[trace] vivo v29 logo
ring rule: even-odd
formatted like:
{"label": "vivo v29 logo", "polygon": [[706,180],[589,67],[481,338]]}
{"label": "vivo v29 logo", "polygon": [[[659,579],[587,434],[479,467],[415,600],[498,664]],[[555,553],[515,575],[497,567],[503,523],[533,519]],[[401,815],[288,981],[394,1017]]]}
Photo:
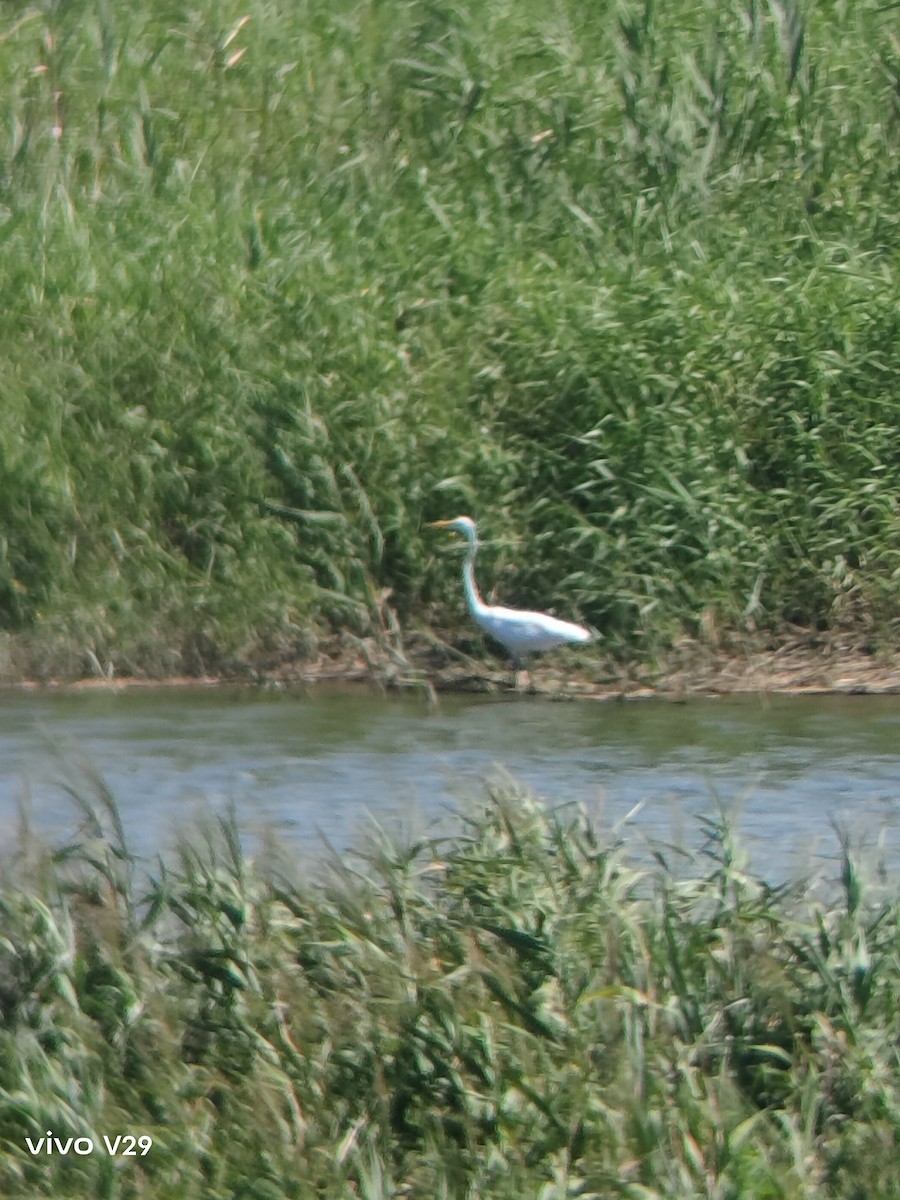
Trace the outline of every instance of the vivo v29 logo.
{"label": "vivo v29 logo", "polygon": [[102,1135],[99,1145],[95,1145],[94,1139],[87,1136],[61,1138],[53,1135],[52,1131],[47,1131],[45,1135],[36,1139],[25,1137],[26,1144],[32,1156],[45,1155],[67,1155],[71,1153],[84,1156],[94,1153],[96,1149],[103,1150],[110,1156],[145,1156],[153,1145],[152,1138],[148,1135],[137,1136],[128,1134],[114,1136]]}

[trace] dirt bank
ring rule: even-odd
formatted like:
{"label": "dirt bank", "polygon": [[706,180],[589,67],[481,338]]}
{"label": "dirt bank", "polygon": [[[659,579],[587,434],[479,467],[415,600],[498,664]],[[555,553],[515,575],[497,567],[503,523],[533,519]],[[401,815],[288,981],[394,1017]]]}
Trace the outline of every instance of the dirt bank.
{"label": "dirt bank", "polygon": [[[650,662],[623,662],[604,655],[557,653],[535,660],[527,677],[519,677],[519,685],[543,696],[591,699],[658,696],[676,699],[713,694],[900,694],[900,655],[892,650],[875,651],[854,639],[795,633],[767,645],[748,642],[721,648],[685,639],[660,659]],[[237,683],[283,687],[341,683],[373,685],[389,690],[421,690],[431,695],[443,692],[501,692],[514,688],[514,675],[499,658],[471,658],[432,635],[415,635],[403,645],[379,643],[372,639],[343,638],[324,643],[310,659],[231,664],[214,675],[155,678],[104,676],[73,680],[20,681],[16,687],[114,688],[160,686],[212,686]]]}

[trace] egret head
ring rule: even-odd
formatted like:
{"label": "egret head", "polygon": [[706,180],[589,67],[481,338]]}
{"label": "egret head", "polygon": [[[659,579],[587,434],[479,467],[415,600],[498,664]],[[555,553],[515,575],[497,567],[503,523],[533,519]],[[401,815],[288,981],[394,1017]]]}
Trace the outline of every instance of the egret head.
{"label": "egret head", "polygon": [[473,545],[477,545],[477,527],[475,521],[471,518],[467,516],[460,516],[450,520],[443,520],[430,523],[430,527],[441,528],[450,528],[466,537],[469,542]]}

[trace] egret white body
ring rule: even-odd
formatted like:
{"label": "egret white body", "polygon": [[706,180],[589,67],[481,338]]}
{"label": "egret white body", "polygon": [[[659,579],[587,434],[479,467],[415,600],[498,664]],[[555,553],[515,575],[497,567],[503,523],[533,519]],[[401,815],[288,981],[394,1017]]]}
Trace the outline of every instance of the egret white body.
{"label": "egret white body", "polygon": [[473,619],[483,630],[504,647],[515,660],[522,661],[529,655],[567,644],[580,644],[591,640],[591,632],[583,627],[540,612],[521,610],[486,604],[479,593],[474,574],[474,563],[478,548],[477,525],[470,517],[463,516],[454,519],[431,523],[435,527],[452,528],[464,536],[468,543],[463,569],[463,583],[468,606]]}

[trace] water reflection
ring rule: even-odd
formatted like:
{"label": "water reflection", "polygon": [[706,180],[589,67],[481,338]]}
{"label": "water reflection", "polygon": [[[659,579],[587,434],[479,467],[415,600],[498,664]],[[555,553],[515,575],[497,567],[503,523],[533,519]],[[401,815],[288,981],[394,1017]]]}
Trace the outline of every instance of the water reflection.
{"label": "water reflection", "polygon": [[644,800],[632,836],[697,844],[697,814],[715,812],[716,798],[740,809],[739,827],[758,870],[779,875],[811,852],[835,853],[837,843],[830,823],[835,820],[874,841],[882,835],[892,864],[900,857],[900,697],[730,698],[689,702],[555,703],[526,698],[445,697],[435,712],[417,697],[386,697],[358,691],[316,691],[309,695],[239,690],[158,689],[115,692],[9,693],[0,696],[0,826],[9,838],[20,801],[27,800],[37,827],[59,837],[76,824],[72,805],[58,784],[62,778],[74,783],[82,770],[99,770],[119,804],[132,847],[145,856],[164,849],[204,806],[220,810],[233,803],[245,829],[273,827],[299,851],[320,845],[321,834],[340,847],[353,842],[368,812],[380,819],[412,813],[419,828],[438,821],[502,768],[551,803],[576,801],[600,811],[611,825]]}

